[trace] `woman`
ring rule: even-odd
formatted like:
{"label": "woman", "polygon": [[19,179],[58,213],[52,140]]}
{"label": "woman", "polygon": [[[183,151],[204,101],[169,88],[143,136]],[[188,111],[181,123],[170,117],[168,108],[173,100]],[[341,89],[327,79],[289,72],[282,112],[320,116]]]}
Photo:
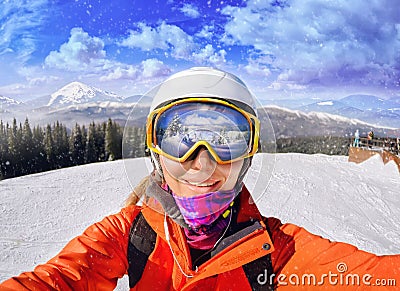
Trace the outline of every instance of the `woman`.
{"label": "woman", "polygon": [[[302,228],[291,224],[282,224],[278,219],[262,217],[243,183],[243,179],[249,169],[253,156],[259,148],[260,123],[257,117],[253,96],[242,82],[232,74],[209,68],[194,68],[174,75],[156,89],[147,123],[147,134],[146,141],[154,167],[152,174],[141,182],[128,200],[128,205],[117,214],[107,217],[102,221],[91,226],[80,236],[74,239],[54,258],[34,270],[3,282],[0,290],[112,290],[116,285],[118,279],[128,272],[131,290],[251,290],[300,289],[307,290],[313,287],[326,290],[332,289],[365,290],[378,284],[376,279],[400,279],[400,256],[378,256],[362,251],[348,244],[333,242],[311,234]],[[136,205],[141,198],[141,206]]]}

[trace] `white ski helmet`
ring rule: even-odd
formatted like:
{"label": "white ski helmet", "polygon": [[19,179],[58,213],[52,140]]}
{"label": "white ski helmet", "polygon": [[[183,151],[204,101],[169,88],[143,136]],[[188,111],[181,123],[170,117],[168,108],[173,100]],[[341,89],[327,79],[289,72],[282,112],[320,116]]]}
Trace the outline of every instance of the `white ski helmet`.
{"label": "white ski helmet", "polygon": [[[174,74],[161,84],[153,89],[147,96],[153,97],[150,108],[150,112],[173,101],[184,98],[191,97],[213,97],[225,100],[254,115],[257,115],[256,105],[256,101],[253,95],[243,82],[236,76],[230,73],[210,67],[194,67]],[[248,170],[251,165],[252,157],[245,159],[237,181],[237,186],[241,187],[243,179]],[[157,172],[163,177],[163,172],[161,167],[159,155],[150,150],[151,159]]]}
{"label": "white ski helmet", "polygon": [[[237,106],[241,104],[249,106],[252,110],[251,114],[256,114],[256,103],[252,94],[246,86],[243,81],[233,74],[213,68],[207,67],[194,67],[174,74],[155,89],[155,92],[152,92],[153,98],[150,109],[150,113],[152,111],[161,105],[179,99],[189,97],[214,97],[230,101],[237,101],[241,103],[237,104],[234,102]],[[245,110],[249,108],[241,108]]]}
{"label": "white ski helmet", "polygon": [[[257,116],[259,112],[262,117],[259,134],[266,140],[262,141],[267,143],[268,148],[266,148],[269,153],[275,152],[276,146],[275,136],[272,124],[269,119],[268,115],[264,109],[258,107],[259,103],[254,96],[246,86],[242,80],[230,73],[221,70],[208,67],[194,67],[174,74],[160,84],[143,95],[143,103],[151,97],[150,113],[159,108],[178,99],[190,97],[214,97],[230,102],[245,111]],[[124,132],[123,151],[127,173],[134,173],[128,175],[128,179],[136,176],[137,166],[137,160],[131,159],[132,152],[137,151],[137,143],[130,133],[128,124],[135,127],[144,112],[141,107],[148,108],[144,103],[130,113]],[[259,160],[255,165],[254,172],[263,177],[260,181],[255,184],[251,190],[254,201],[258,200],[265,191],[252,192],[257,188],[262,189],[265,181],[271,179],[275,161],[275,155],[268,155]],[[151,158],[153,169],[148,170],[162,181],[163,177],[163,173],[160,162],[160,155],[147,148],[146,152]],[[243,165],[237,181],[237,187],[241,184],[245,175],[252,164],[253,156],[244,159]],[[264,159],[268,160],[269,165],[266,171],[262,167]],[[136,181],[133,180],[130,182],[135,185]],[[261,145],[260,141],[259,150]]]}

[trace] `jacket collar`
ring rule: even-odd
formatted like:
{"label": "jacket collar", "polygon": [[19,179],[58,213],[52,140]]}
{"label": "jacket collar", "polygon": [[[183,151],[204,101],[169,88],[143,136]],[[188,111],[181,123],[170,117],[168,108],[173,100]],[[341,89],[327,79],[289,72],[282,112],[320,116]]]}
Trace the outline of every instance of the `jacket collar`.
{"label": "jacket collar", "polygon": [[185,221],[172,195],[163,189],[160,185],[162,183],[161,179],[155,170],[150,176],[150,181],[149,185],[146,190],[146,197],[145,204],[149,207],[160,213],[165,213],[178,224],[186,228],[189,228]]}
{"label": "jacket collar", "polygon": [[[167,225],[170,238],[171,249],[173,252],[184,272],[192,276],[189,280],[188,285],[201,279],[238,268],[246,264],[270,253],[274,250],[273,244],[260,214],[247,189],[243,187],[243,190],[239,196],[240,203],[236,217],[236,224],[245,224],[245,227],[225,238],[214,250],[212,258],[204,263],[194,272],[191,267],[192,265],[189,249],[184,232],[180,225],[173,222],[176,220],[167,217]],[[148,222],[162,240],[166,241],[164,226],[164,219],[165,213],[160,204],[156,210],[153,205],[143,205],[142,213]]]}

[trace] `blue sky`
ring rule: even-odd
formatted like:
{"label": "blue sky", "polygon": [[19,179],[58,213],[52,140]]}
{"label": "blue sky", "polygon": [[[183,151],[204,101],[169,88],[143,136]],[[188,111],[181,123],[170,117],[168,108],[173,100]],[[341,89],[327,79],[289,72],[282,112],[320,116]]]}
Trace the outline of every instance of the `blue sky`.
{"label": "blue sky", "polygon": [[400,0],[365,1],[361,0],[286,0],[241,1],[223,0],[184,1],[126,0],[52,0],[3,0],[0,5],[0,95],[20,100],[25,100],[49,94],[72,81],[78,81],[125,96],[144,93],[171,73],[194,66],[212,66],[233,72],[241,77],[259,98],[266,99],[316,97],[323,98],[338,98],[355,93],[374,94],[385,98],[399,94],[400,70]]}

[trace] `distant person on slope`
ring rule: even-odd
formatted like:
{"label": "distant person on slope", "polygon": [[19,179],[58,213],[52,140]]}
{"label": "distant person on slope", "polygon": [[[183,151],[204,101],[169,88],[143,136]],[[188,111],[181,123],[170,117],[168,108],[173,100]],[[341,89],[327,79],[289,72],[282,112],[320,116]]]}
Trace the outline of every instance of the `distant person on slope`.
{"label": "distant person on slope", "polygon": [[358,129],[357,129],[354,135],[354,140],[353,147],[359,147],[360,138],[359,131]]}
{"label": "distant person on slope", "polygon": [[374,137],[374,133],[371,129],[368,133],[367,138],[368,144],[368,146],[371,150],[372,146]]}
{"label": "distant person on slope", "polygon": [[[2,283],[0,290],[113,290],[119,278],[128,273],[131,290],[307,290],[314,289],[322,290],[372,290],[377,279],[395,278],[400,284],[400,255],[379,256],[359,250],[350,244],[333,242],[310,233],[297,225],[283,224],[276,218],[262,216],[251,198],[251,194],[243,184],[243,180],[259,147],[260,122],[257,116],[254,97],[240,79],[230,73],[210,68],[193,68],[173,75],[157,88],[147,121],[147,143],[155,170],[140,183],[128,201],[128,205],[117,214],[109,216],[85,230],[83,234],[75,238],[57,255],[45,264],[37,266],[33,272],[23,273]],[[382,287],[378,290],[393,290],[397,287]],[[142,206],[136,205],[140,197]]]}

